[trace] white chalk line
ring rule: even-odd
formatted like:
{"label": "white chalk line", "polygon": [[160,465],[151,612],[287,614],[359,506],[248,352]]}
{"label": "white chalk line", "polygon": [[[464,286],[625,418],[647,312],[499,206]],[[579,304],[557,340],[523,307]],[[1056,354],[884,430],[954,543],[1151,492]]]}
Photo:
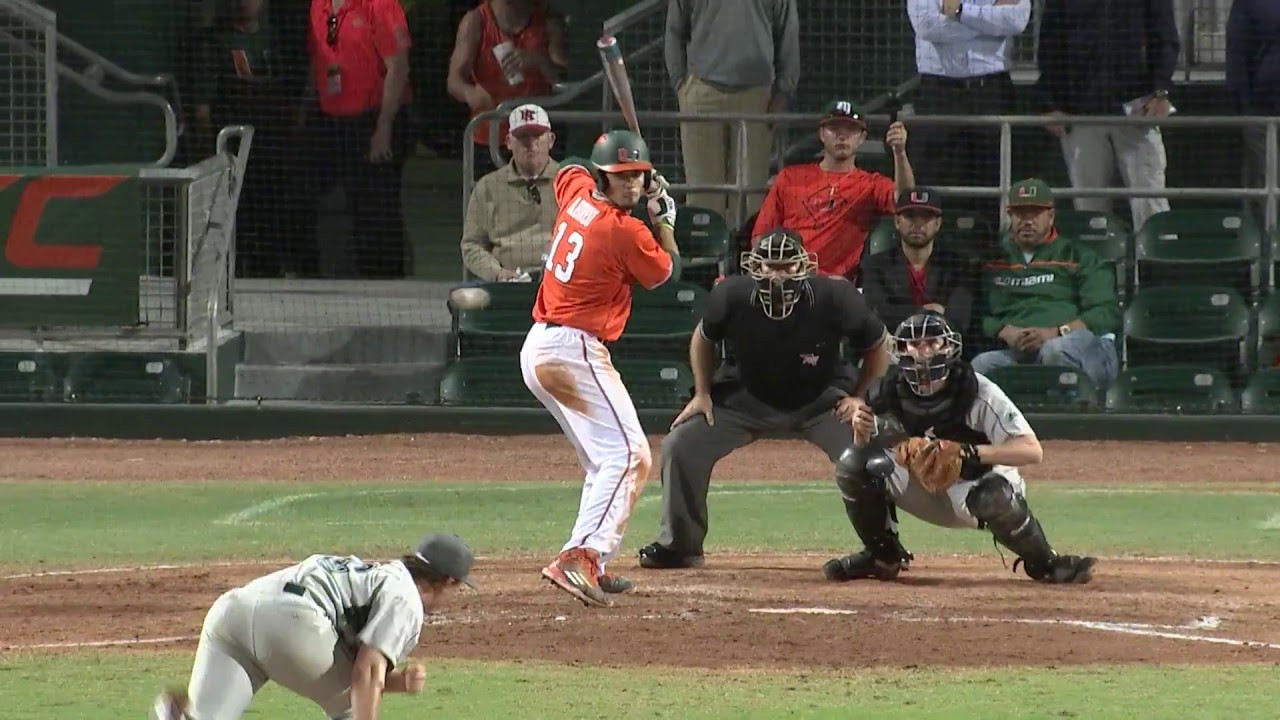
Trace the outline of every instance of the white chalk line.
{"label": "white chalk line", "polygon": [[1280,530],[1280,513],[1275,513],[1266,520],[1258,524],[1257,528],[1264,530]]}
{"label": "white chalk line", "polygon": [[72,649],[128,646],[162,644],[184,642],[198,639],[198,635],[176,636],[153,638],[141,638],[118,640],[48,643],[4,646],[4,651],[22,651],[52,649]]}

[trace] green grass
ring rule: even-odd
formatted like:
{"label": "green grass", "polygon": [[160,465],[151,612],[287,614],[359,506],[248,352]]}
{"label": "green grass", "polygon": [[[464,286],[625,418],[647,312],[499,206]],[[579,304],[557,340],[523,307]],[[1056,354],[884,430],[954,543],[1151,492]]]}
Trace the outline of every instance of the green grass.
{"label": "green grass", "polygon": [[[579,492],[578,484],[474,485],[421,484],[366,487],[335,484],[269,484],[231,482],[154,484],[3,483],[0,492],[0,570],[89,567],[114,564],[295,557],[319,551],[375,554],[397,551],[427,530],[447,530],[464,536],[482,554],[542,552],[559,546],[572,523]],[[1191,489],[1055,487],[1032,488],[1030,502],[1056,545],[1068,550],[1104,554],[1181,555],[1198,557],[1280,559],[1279,529],[1269,529],[1280,512],[1280,493],[1254,492],[1217,493]],[[722,485],[712,489],[710,551],[753,550],[835,550],[849,547],[853,537],[836,490],[825,483],[784,485]],[[917,553],[991,552],[988,534],[939,529],[902,514],[904,544]],[[652,483],[639,504],[628,530],[624,553],[651,541],[657,530],[661,487]]]}
{"label": "green grass", "polygon": [[[1274,698],[1280,690],[1280,675],[1274,666],[1192,667],[1100,667],[1055,669],[885,670],[838,673],[716,672],[664,669],[589,669],[541,663],[487,663],[428,659],[428,689],[419,697],[390,696],[382,716],[388,720],[431,718],[860,718],[929,720],[1088,718],[1092,720],[1146,718],[1243,720],[1274,716]],[[4,717],[8,720],[47,720],[53,717],[98,720],[138,717],[162,684],[182,681],[189,671],[190,656],[176,653],[149,654],[106,652],[50,656],[29,654],[0,658],[0,683],[24,691],[6,694]],[[256,698],[245,718],[285,718],[319,716],[318,710],[304,700],[269,684]]]}

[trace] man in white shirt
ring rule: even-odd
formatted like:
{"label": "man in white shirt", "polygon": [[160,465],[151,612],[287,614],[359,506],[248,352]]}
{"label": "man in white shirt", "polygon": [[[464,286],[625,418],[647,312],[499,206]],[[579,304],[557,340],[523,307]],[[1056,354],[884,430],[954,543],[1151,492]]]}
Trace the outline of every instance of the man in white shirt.
{"label": "man in white shirt", "polygon": [[[916,35],[916,61],[921,80],[914,102],[915,115],[986,115],[1007,114],[1012,110],[1014,89],[1010,75],[1013,40],[1027,28],[1031,12],[1031,0],[908,0],[908,14]],[[921,125],[912,130],[917,148],[911,151],[916,167],[916,178],[920,183],[936,186],[998,186],[999,177],[999,132],[997,128]],[[985,200],[968,205],[994,214],[999,201]]]}
{"label": "man in white shirt", "polygon": [[381,697],[385,692],[420,693],[425,683],[425,668],[406,661],[417,645],[425,612],[439,603],[443,594],[461,584],[472,585],[468,577],[475,557],[470,548],[455,535],[429,535],[398,561],[371,564],[354,557],[313,555],[300,563],[272,573],[223,594],[209,610],[203,626],[187,692],[168,691],[153,701],[151,720],[238,720],[257,693],[269,679],[314,702],[333,720],[378,720]]}

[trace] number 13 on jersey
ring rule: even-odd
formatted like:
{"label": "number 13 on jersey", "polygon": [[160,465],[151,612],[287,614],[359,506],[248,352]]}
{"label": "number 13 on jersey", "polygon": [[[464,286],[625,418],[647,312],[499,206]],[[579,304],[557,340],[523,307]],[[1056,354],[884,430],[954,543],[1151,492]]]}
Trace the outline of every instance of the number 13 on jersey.
{"label": "number 13 on jersey", "polygon": [[[573,275],[576,262],[583,249],[584,243],[584,236],[576,230],[566,235],[568,227],[568,222],[561,222],[557,228],[546,263],[545,269],[554,273],[555,278],[562,283],[568,283]],[[565,257],[561,263],[556,261],[562,240],[568,243],[569,248]]]}

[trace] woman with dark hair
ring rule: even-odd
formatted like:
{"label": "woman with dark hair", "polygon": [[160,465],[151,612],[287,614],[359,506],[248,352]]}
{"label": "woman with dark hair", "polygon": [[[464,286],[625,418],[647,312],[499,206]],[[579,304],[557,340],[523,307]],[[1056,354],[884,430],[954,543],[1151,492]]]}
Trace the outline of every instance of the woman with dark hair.
{"label": "woman with dark hair", "polygon": [[153,701],[151,720],[234,720],[241,717],[256,693],[269,679],[318,704],[332,718],[376,719],[384,692],[419,693],[425,684],[425,667],[406,661],[418,642],[425,613],[438,606],[445,594],[462,584],[474,587],[468,577],[475,559],[471,550],[456,534],[426,536],[412,551],[389,563],[368,563],[354,556],[315,555],[223,594],[209,610],[204,623],[187,692],[167,691]]}

